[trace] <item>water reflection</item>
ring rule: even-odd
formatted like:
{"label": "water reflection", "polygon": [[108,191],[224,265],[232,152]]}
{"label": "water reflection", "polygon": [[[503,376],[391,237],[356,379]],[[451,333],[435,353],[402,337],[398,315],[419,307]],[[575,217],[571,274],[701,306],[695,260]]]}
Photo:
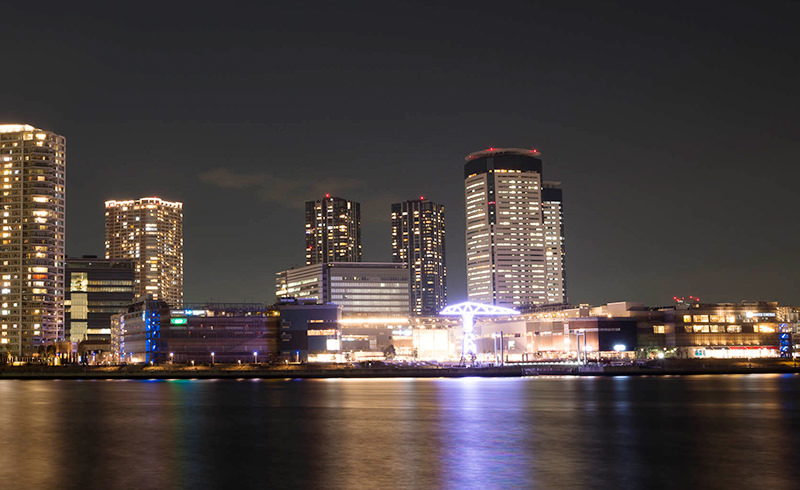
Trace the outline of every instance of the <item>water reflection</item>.
{"label": "water reflection", "polygon": [[247,488],[544,488],[797,488],[798,470],[792,461],[800,432],[800,376],[770,375],[641,378],[422,379],[277,381],[0,381],[0,488],[160,489]]}

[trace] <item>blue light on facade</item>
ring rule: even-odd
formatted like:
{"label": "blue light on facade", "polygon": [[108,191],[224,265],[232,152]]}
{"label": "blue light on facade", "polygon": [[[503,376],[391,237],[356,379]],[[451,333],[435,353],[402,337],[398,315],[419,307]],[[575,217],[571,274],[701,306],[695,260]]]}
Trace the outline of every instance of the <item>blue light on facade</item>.
{"label": "blue light on facade", "polygon": [[782,322],[779,327],[779,353],[780,357],[785,358],[792,357],[791,327],[787,324]]}
{"label": "blue light on facade", "polygon": [[157,311],[143,312],[143,316],[145,321],[146,341],[146,363],[154,362],[156,359],[156,352],[160,351],[159,347],[161,318],[160,313]]}

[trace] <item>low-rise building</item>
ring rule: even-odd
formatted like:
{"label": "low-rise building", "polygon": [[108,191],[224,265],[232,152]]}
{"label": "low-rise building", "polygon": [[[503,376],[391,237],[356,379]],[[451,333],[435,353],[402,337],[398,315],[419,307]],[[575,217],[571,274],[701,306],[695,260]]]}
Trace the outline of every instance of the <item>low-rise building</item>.
{"label": "low-rise building", "polygon": [[259,303],[226,303],[187,305],[182,309],[171,309],[165,302],[154,300],[148,296],[139,298],[127,308],[127,312],[113,317],[111,342],[116,362],[130,363],[208,363],[267,362],[276,360],[279,352],[278,343],[278,333],[280,320],[278,311]]}
{"label": "low-rise building", "polygon": [[525,313],[508,317],[486,317],[476,318],[476,343],[479,361],[500,362],[578,359],[600,360],[634,356],[637,349],[637,335],[638,317],[647,314],[642,303],[618,302],[597,307],[561,305],[550,305],[528,309]]}
{"label": "low-rise building", "polygon": [[283,360],[291,362],[332,362],[340,360],[341,344],[341,306],[330,304],[318,304],[313,300],[284,299],[274,305],[274,310],[278,313],[280,322],[280,353]]}
{"label": "low-rise building", "polygon": [[[589,358],[620,352],[641,357],[716,358],[776,357],[792,347],[781,345],[781,330],[792,330],[792,309],[779,307],[778,302],[744,301],[737,303],[701,303],[693,298],[687,302],[679,298],[673,306],[651,307],[635,302],[618,302],[597,306],[582,305],[575,307],[544,308],[521,315],[528,324],[531,346],[528,352],[540,357],[561,356],[575,357],[577,351],[577,339],[581,338]],[[635,338],[630,335],[633,327],[636,332]]]}
{"label": "low-rise building", "polygon": [[656,338],[655,345],[660,344],[671,355],[682,358],[739,358],[776,357],[780,355],[780,346],[779,335],[783,323],[777,302],[753,301],[743,301],[739,303],[720,303],[680,302],[674,306],[653,308],[647,324],[642,325],[640,337]]}
{"label": "low-rise building", "polygon": [[593,360],[623,357],[633,357],[637,347],[637,322],[634,318],[589,316],[568,318],[560,321],[540,320],[529,321],[527,326],[530,337],[529,360],[544,359],[579,358]]}

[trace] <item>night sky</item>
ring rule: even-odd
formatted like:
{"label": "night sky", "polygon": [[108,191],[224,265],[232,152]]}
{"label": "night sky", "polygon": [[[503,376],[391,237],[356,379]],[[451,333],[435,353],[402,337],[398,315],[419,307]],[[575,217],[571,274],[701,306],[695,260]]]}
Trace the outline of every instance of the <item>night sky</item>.
{"label": "night sky", "polygon": [[128,11],[112,2],[8,2],[2,7],[2,75],[0,79],[0,123],[26,123],[67,136],[67,254],[103,254],[103,200],[154,196],[184,202],[185,301],[272,301],[275,272],[304,262],[303,202],[329,193],[362,202],[364,261],[390,260],[389,204],[423,196],[446,204],[449,301],[465,299],[463,168],[465,154],[492,146],[535,147],[542,152],[545,179],[564,183],[568,294],[573,304],[628,300],[667,305],[676,294],[716,301],[773,300],[798,305],[798,228],[800,44],[800,4],[785,2],[544,2],[538,7],[529,2],[237,2],[196,2],[130,2]]}

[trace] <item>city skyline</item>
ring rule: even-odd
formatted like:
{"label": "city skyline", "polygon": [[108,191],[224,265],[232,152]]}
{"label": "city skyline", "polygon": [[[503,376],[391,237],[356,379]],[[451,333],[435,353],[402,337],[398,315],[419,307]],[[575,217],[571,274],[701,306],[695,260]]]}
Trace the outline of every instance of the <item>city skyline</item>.
{"label": "city skyline", "polygon": [[[558,243],[551,243],[547,246],[547,250],[557,250],[563,254],[564,247],[563,222],[563,216],[562,189],[560,188],[561,182],[547,181],[543,180],[541,184],[541,190],[543,197],[546,191],[552,198],[542,198],[542,206],[543,214],[548,211],[551,216],[548,222],[543,223],[553,229],[556,229],[552,227],[560,228],[560,233],[556,242]],[[360,203],[336,197],[331,197],[329,193],[326,193],[326,195],[323,199],[315,201],[305,201],[306,211],[306,245],[308,245],[309,215],[309,205],[313,205],[315,202],[318,204],[327,200],[329,201],[338,200],[349,204],[352,203],[355,207],[356,224],[357,236],[352,242],[357,243],[357,249],[359,249],[359,258],[361,255],[360,251],[361,247],[360,240],[361,233],[360,218],[361,212],[360,207]],[[563,255],[560,261],[561,270],[557,272],[563,282],[563,288],[566,284],[566,278],[563,259]],[[25,124],[9,124],[5,126],[9,126],[30,128],[35,131],[44,131]],[[134,202],[132,201],[118,201],[113,200],[105,202],[107,211],[109,203],[116,204],[128,202]],[[722,297],[721,301],[731,300],[736,301],[751,299],[753,298],[726,298]],[[497,150],[496,148],[490,148],[474,153],[491,152]],[[149,200],[163,201],[158,197],[154,197],[150,198],[142,198],[139,200]],[[270,288],[267,288],[266,300],[268,303],[271,299],[270,294]],[[164,200],[163,203],[178,205],[182,208],[182,203],[178,202],[172,203]],[[383,262],[387,259],[383,256],[378,260],[369,262]],[[301,267],[303,264],[294,264],[289,268]],[[551,265],[555,265],[555,263],[551,264],[548,261],[548,272],[552,268]],[[538,150],[532,149],[531,151],[539,155]],[[66,257],[76,258],[80,256],[69,256],[67,253]],[[180,286],[181,296],[183,295],[182,285]],[[670,302],[665,300],[660,303],[666,304]],[[193,300],[203,300],[200,298],[193,298]],[[376,224],[377,220],[371,224],[374,226]],[[756,298],[763,301],[766,298]],[[389,256],[395,255],[390,251]],[[210,300],[215,296],[211,296],[207,299]],[[276,295],[273,299],[280,299]],[[255,296],[248,297],[252,300]],[[500,148],[499,150],[508,150],[506,149]],[[394,204],[389,207],[393,209]],[[653,302],[653,304],[660,304],[657,302]],[[181,269],[182,267],[182,257],[181,259]],[[349,262],[351,260],[345,260],[345,262]],[[387,220],[391,223],[392,219]],[[465,293],[464,298],[468,297]],[[539,303],[543,305],[548,303]],[[409,203],[413,201],[405,201]],[[108,212],[106,214],[108,220]],[[108,233],[108,229],[107,227],[106,233]],[[182,220],[182,213],[181,215],[181,222]],[[307,255],[307,261],[308,259],[308,252]]]}
{"label": "city skyline", "polygon": [[[129,196],[154,195],[187,203],[186,297],[195,300],[211,298],[234,300],[271,298],[270,274],[302,262],[302,202],[330,192],[363,203],[364,261],[389,260],[386,214],[389,204],[424,195],[447,206],[450,237],[463,236],[461,159],[476,148],[498,146],[537,147],[548,161],[548,179],[561,181],[567,197],[569,300],[594,304],[623,299],[665,304],[674,295],[697,295],[709,300],[770,299],[797,304],[797,281],[787,272],[799,266],[792,223],[797,144],[792,132],[798,101],[794,88],[797,68],[789,62],[797,48],[792,25],[798,6],[783,4],[760,10],[736,1],[719,8],[700,5],[643,6],[619,10],[586,3],[581,9],[515,4],[496,10],[465,1],[458,11],[413,3],[387,17],[378,8],[313,4],[303,11],[254,6],[185,19],[184,12],[167,5],[157,19],[133,11],[108,28],[101,12],[78,6],[62,10],[74,23],[40,17],[41,35],[7,51],[10,65],[35,69],[32,60],[47,57],[64,76],[57,85],[48,79],[6,78],[0,101],[0,121],[32,124],[65,135],[70,141],[67,207],[68,255],[102,254],[102,201]],[[453,301],[466,299],[464,252],[455,239],[448,249],[449,295]],[[474,25],[511,35],[481,38],[465,35]],[[781,239],[754,239],[755,228],[781,231]],[[11,39],[27,39],[23,26],[13,25],[4,34]],[[24,17],[31,6],[11,5],[7,15]],[[268,258],[252,243],[271,243]],[[281,18],[279,25],[262,26],[261,18]],[[273,229],[294,238],[275,243]],[[187,27],[180,34],[171,28],[176,22]],[[103,36],[86,36],[100,27]],[[235,134],[235,146],[223,141]]]}
{"label": "city skyline", "polygon": [[402,1],[206,2],[38,2],[4,3],[0,89],[0,427],[0,487],[81,489],[400,488],[445,489],[796,488],[799,477],[791,449],[800,437],[800,302],[798,209],[800,82],[800,1],[678,0],[671,2]]}

